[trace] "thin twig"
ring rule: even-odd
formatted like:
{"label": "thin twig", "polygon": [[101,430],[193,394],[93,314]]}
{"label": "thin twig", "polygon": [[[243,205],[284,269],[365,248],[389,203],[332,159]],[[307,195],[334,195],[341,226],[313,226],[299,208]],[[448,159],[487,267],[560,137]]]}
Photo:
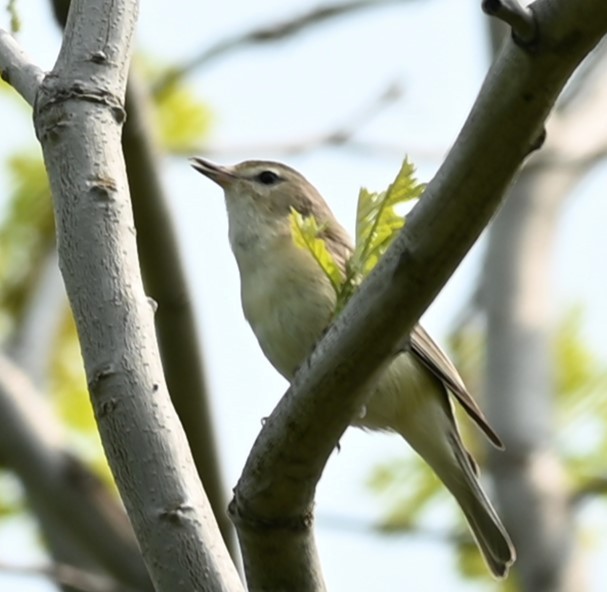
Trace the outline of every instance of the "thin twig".
{"label": "thin twig", "polygon": [[482,8],[486,14],[493,16],[503,21],[511,27],[514,39],[519,41],[526,46],[532,45],[536,39],[538,34],[537,25],[533,13],[531,9],[520,4],[518,0],[483,0],[482,4]]}
{"label": "thin twig", "polygon": [[9,84],[31,105],[33,105],[38,88],[44,76],[44,72],[33,63],[19,46],[11,34],[0,28],[0,77]]}
{"label": "thin twig", "polygon": [[607,494],[607,475],[597,475],[591,478],[590,478],[580,485],[572,494],[570,500],[572,506],[576,507],[589,498]]}
{"label": "thin twig", "polygon": [[180,66],[171,69],[152,86],[152,93],[156,95],[160,94],[168,87],[174,84],[194,70],[208,64],[213,60],[223,56],[233,51],[253,45],[283,40],[311,27],[337,17],[363,9],[375,8],[394,3],[402,3],[407,0],[356,0],[351,2],[322,6],[288,20],[273,25],[265,26],[244,33],[240,33],[222,40],[209,48],[203,50]]}
{"label": "thin twig", "polygon": [[109,577],[97,573],[93,573],[70,565],[58,563],[47,565],[16,565],[0,561],[0,572],[9,573],[26,577],[43,577],[51,580],[55,583],[62,586],[68,586],[82,592],[125,592],[125,587]]}
{"label": "thin twig", "polygon": [[[353,140],[354,135],[367,123],[401,98],[403,94],[402,86],[396,81],[387,86],[377,95],[372,98],[342,123],[329,130],[290,141],[261,144],[257,142],[253,145],[211,146],[190,147],[177,153],[178,155],[196,153],[210,155],[267,153],[277,153],[291,155],[299,154],[328,146],[341,146],[345,145],[367,151],[373,152],[380,145],[367,142]],[[384,145],[382,152],[400,156],[403,152],[403,145]]]}

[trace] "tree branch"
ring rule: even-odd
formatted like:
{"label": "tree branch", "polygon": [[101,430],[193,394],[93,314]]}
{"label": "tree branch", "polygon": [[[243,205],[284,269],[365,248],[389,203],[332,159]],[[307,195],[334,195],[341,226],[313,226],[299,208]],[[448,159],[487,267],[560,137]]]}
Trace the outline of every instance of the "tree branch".
{"label": "tree branch", "polygon": [[381,90],[376,96],[372,96],[369,100],[332,129],[293,140],[264,144],[256,143],[252,145],[212,146],[205,145],[197,147],[190,146],[172,154],[179,154],[188,155],[194,153],[204,155],[248,154],[261,152],[266,153],[277,153],[293,155],[307,152],[330,146],[341,147],[345,146],[355,149],[363,150],[370,154],[380,151],[384,154],[402,155],[402,145],[383,145],[361,141],[354,141],[354,137],[361,127],[397,101],[402,97],[403,91],[399,83],[394,81]]}
{"label": "tree branch", "polygon": [[575,490],[570,496],[570,502],[572,506],[579,508],[582,502],[585,502],[588,498],[592,498],[598,496],[604,496],[607,492],[607,475],[598,474],[585,479]]}
{"label": "tree branch", "polygon": [[538,33],[537,25],[533,15],[533,11],[529,7],[521,5],[518,0],[483,0],[482,7],[487,14],[495,17],[507,24],[511,29],[514,37],[526,45],[532,45],[536,38]]}
{"label": "tree branch", "polygon": [[46,535],[52,538],[58,523],[62,526],[56,538],[57,545],[51,544],[53,555],[60,561],[81,560],[81,564],[107,570],[117,582],[142,590],[150,590],[151,585],[127,518],[117,501],[96,477],[63,447],[60,429],[50,410],[24,374],[5,357],[0,356],[0,415],[4,424],[0,434],[0,455],[5,465],[19,477],[26,491],[30,503],[36,511]]}
{"label": "tree branch", "polygon": [[72,0],[63,42],[55,68],[41,83],[35,102],[34,123],[42,146],[54,198],[61,269],[78,328],[91,397],[107,457],[141,545],[141,549],[156,590],[175,592],[205,588],[224,591],[243,589],[220,537],[218,528],[198,478],[183,430],[171,406],[155,337],[153,310],[144,292],[140,274],[126,174],[120,144],[124,112],[123,103],[138,3],[124,0]]}
{"label": "tree branch", "polygon": [[92,573],[77,567],[65,564],[57,563],[48,566],[42,565],[37,565],[21,566],[0,562],[0,571],[17,575],[42,577],[50,580],[59,585],[83,592],[136,592],[137,588],[132,588],[126,589],[117,582],[107,577]]}
{"label": "tree branch", "polygon": [[402,233],[297,374],[289,390],[265,424],[248,459],[230,507],[239,535],[248,581],[253,588],[278,589],[296,573],[303,589],[324,589],[311,527],[314,490],[325,464],[340,435],[364,403],[369,391],[364,388],[424,311],[482,231],[497,208],[502,195],[519,166],[542,134],[544,121],[571,73],[607,30],[607,5],[600,0],[538,0],[533,6],[539,33],[531,53],[509,39],[491,68],[472,111],[447,159],[427,188],[425,195],[411,214]]}
{"label": "tree branch", "polygon": [[[189,293],[166,193],[160,175],[159,157],[151,132],[153,125],[149,118],[150,104],[147,90],[137,75],[132,67],[127,85],[125,107],[128,114],[121,137],[137,234],[137,243],[145,289],[149,295],[157,304],[156,324],[162,361],[171,399],[186,433],[199,476],[203,484],[226,544],[233,558],[237,554],[234,530],[226,512],[227,502],[220,469],[209,405],[203,357],[197,334],[197,324]],[[51,0],[55,16],[61,27],[65,27],[69,6],[66,0]]]}
{"label": "tree branch", "polygon": [[147,117],[147,95],[136,76],[131,72],[127,89],[126,100],[127,117],[122,138],[137,234],[137,241],[145,287],[148,293],[158,304],[156,323],[163,366],[172,401],[185,431],[198,473],[207,494],[224,539],[233,557],[237,555],[234,531],[227,515],[227,501],[219,464],[219,460],[212,421],[202,353],[198,338],[197,324],[179,251],[178,243],[160,176],[156,151],[150,136],[152,124]]}
{"label": "tree branch", "polygon": [[44,76],[43,71],[32,63],[25,53],[18,45],[13,37],[7,32],[0,28],[0,76],[4,81],[8,83],[31,105],[33,105],[37,90]]}
{"label": "tree branch", "polygon": [[248,32],[224,39],[215,45],[204,50],[181,66],[171,69],[153,85],[153,92],[156,96],[169,86],[175,83],[196,69],[206,65],[215,59],[222,57],[236,50],[241,50],[253,45],[283,40],[311,27],[340,16],[357,11],[410,0],[355,0],[348,2],[341,2],[331,5],[321,6],[294,18],[273,25],[261,27]]}

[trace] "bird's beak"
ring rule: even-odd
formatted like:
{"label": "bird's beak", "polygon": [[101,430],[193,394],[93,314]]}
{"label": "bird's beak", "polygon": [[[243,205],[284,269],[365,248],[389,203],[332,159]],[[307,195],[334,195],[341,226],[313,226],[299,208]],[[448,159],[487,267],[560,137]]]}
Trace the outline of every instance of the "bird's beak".
{"label": "bird's beak", "polygon": [[237,177],[229,168],[218,165],[198,157],[192,157],[190,160],[191,166],[196,170],[216,183],[225,190]]}

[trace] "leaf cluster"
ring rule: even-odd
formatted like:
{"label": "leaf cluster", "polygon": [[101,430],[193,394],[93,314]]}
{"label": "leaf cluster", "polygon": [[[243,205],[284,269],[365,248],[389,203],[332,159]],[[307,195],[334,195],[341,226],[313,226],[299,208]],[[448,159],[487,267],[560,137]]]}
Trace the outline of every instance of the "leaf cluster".
{"label": "leaf cluster", "polygon": [[420,198],[425,188],[425,184],[420,184],[415,177],[415,168],[406,158],[394,181],[385,191],[375,192],[362,188],[359,193],[356,220],[356,237],[354,250],[343,273],[323,236],[324,228],[312,215],[304,216],[292,208],[290,219],[293,242],[299,247],[309,252],[329,280],[336,293],[336,316],[341,311],[362,281],[371,271],[387,250],[405,223],[405,217],[398,212],[399,208],[412,201]]}

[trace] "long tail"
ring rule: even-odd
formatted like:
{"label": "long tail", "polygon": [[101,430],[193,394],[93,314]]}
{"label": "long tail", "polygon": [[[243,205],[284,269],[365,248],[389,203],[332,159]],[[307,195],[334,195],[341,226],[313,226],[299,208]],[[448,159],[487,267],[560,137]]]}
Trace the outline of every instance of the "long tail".
{"label": "long tail", "polygon": [[492,573],[499,578],[504,577],[516,557],[514,548],[506,531],[479,483],[476,464],[465,449],[458,432],[457,426],[446,388],[413,357],[407,354],[397,357],[384,374],[368,402],[363,415],[355,420],[355,424],[368,429],[393,430],[401,435],[430,466],[452,494],[462,509],[485,560]]}
{"label": "long tail", "polygon": [[509,568],[517,557],[509,536],[491,503],[482,489],[478,480],[476,465],[464,448],[458,434],[454,432],[450,439],[459,471],[447,470],[438,475],[453,495],[462,509],[483,556],[492,573],[498,578],[506,577]]}
{"label": "long tail", "polygon": [[[515,550],[507,533],[491,503],[482,489],[478,477],[478,470],[475,462],[464,447],[452,417],[442,411],[441,420],[424,425],[415,421],[401,424],[399,432],[430,466],[460,505],[483,557],[495,578],[504,578],[516,557]],[[434,438],[429,438],[430,428],[438,435]]]}

